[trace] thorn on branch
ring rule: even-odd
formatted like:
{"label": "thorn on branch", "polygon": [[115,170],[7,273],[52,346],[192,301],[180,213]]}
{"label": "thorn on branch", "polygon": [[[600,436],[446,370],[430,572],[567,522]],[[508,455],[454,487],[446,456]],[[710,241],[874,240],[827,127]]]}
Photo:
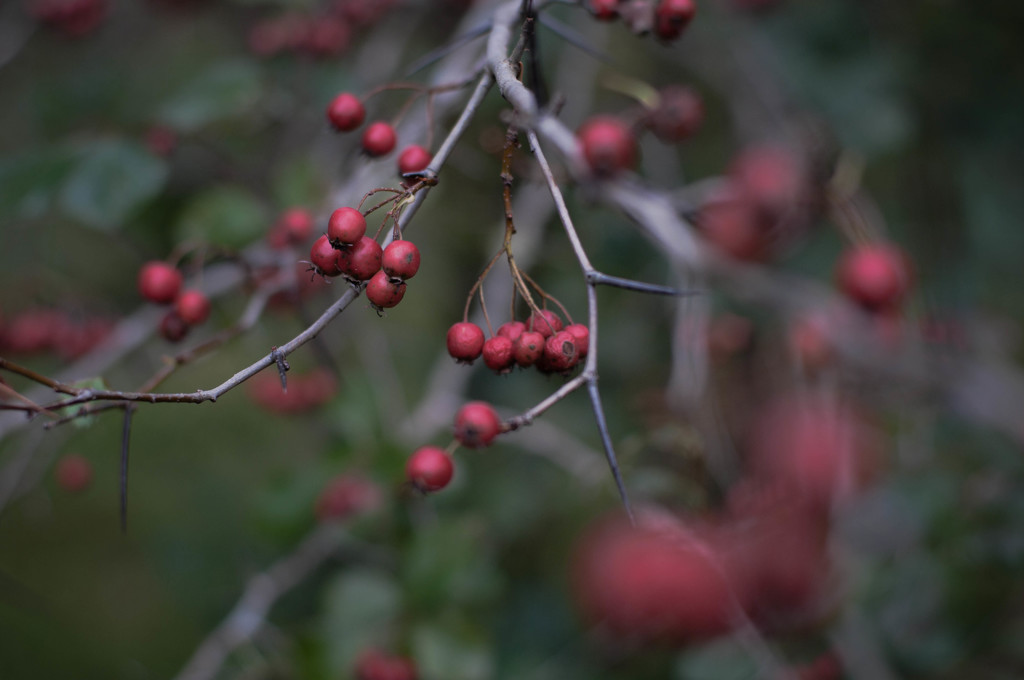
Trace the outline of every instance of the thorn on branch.
{"label": "thorn on branch", "polygon": [[604,285],[651,294],[682,297],[697,295],[702,291],[683,291],[672,287],[649,283],[613,276],[596,271],[591,271],[586,274],[587,282],[592,285]]}

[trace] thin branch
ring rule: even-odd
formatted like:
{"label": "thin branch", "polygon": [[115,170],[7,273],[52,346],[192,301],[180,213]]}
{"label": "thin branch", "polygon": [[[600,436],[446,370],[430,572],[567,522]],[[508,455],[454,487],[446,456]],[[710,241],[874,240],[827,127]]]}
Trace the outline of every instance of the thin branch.
{"label": "thin branch", "polygon": [[128,482],[129,449],[132,418],[135,408],[132,404],[124,407],[124,415],[122,435],[120,479],[120,526],[122,534],[127,534]]}
{"label": "thin branch", "polygon": [[649,294],[680,297],[698,295],[700,291],[683,291],[672,287],[638,281],[606,274],[594,270],[588,276],[588,282],[597,285],[605,285]]}

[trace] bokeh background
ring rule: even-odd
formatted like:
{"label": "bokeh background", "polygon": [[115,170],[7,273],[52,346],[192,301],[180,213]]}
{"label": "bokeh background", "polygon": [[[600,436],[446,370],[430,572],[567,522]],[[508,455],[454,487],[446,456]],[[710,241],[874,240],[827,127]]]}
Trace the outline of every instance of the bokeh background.
{"label": "bokeh background", "polygon": [[[121,418],[113,411],[43,432],[43,419],[4,412],[0,440],[0,678],[172,678],[238,599],[248,579],[290,552],[316,524],[316,497],[333,476],[357,470],[382,488],[383,507],[341,526],[343,548],[273,606],[265,626],[229,658],[218,678],[348,678],[358,653],[374,645],[414,657],[423,678],[748,678],[764,669],[735,636],[679,648],[609,650],[595,641],[570,599],[572,544],[581,531],[618,505],[588,401],[579,393],[558,404],[536,424],[481,452],[459,453],[453,486],[426,499],[403,487],[403,466],[413,447],[450,442],[450,419],[464,399],[487,399],[505,416],[523,411],[557,388],[562,379],[522,371],[498,378],[480,366],[456,366],[444,353],[444,334],[503,234],[500,165],[504,104],[492,91],[407,234],[423,252],[423,265],[401,305],[379,317],[360,297],[318,340],[290,357],[293,375],[327,371],[337,383],[320,406],[300,414],[270,411],[243,386],[213,404],[141,406],[132,426],[127,536],[118,527]],[[62,0],[8,0],[0,5],[0,326],[6,337],[2,355],[45,374],[89,380],[114,326],[139,333],[140,342],[99,371],[107,386],[132,390],[160,368],[164,357],[201,342],[240,317],[248,298],[235,255],[258,252],[281,211],[304,206],[319,219],[376,186],[396,185],[394,157],[366,160],[355,137],[332,133],[322,112],[336,92],[431,77],[431,69],[405,76],[416,60],[481,24],[487,8],[458,2],[321,3],[298,0],[79,0],[77,20],[53,19]],[[782,0],[772,3],[704,0],[686,36],[670,45],[632,35],[620,23],[600,24],[579,6],[552,6],[549,15],[611,59],[595,59],[549,27],[538,28],[539,60],[571,128],[591,113],[630,110],[629,82],[692,85],[705,99],[701,132],[677,147],[643,137],[639,175],[667,191],[724,174],[740,148],[789,138],[797,128],[858,177],[876,222],[914,260],[915,288],[903,319],[919,341],[954,355],[1019,370],[1024,296],[1019,262],[1024,253],[1024,5],[1004,2]],[[1024,678],[1024,471],[1019,442],[947,411],[941,399],[900,384],[866,380],[858,387],[885,438],[885,462],[872,485],[842,509],[833,538],[845,578],[836,609],[819,620],[768,640],[779,657],[798,668],[830,648],[867,649],[892,678]],[[706,433],[665,395],[678,307],[662,298],[602,288],[600,384],[612,433],[633,498],[693,519],[716,511],[726,490],[710,468]],[[784,318],[711,289],[701,292],[717,319],[728,312],[749,321],[740,339],[713,350],[708,371],[723,422],[740,425],[784,363]],[[516,165],[517,256],[533,277],[583,319],[586,287],[525,152]],[[177,371],[160,389],[177,392],[212,387],[296,334],[343,289],[340,283],[319,287],[299,305],[270,306],[250,332]],[[134,282],[140,265],[184,246],[192,247],[184,271],[215,296],[212,317],[177,348],[155,334],[160,313],[140,299]],[[626,220],[566,185],[571,207],[594,265],[610,273],[673,284],[669,263]],[[822,213],[773,255],[770,266],[829,285],[845,236]],[[62,337],[96,323],[98,345],[17,348],[10,343],[14,320],[41,309],[44,325],[62,323]],[[438,144],[467,93],[440,99],[429,141],[422,109],[411,108],[401,143]],[[70,453],[86,457],[95,474],[87,490],[69,494],[54,478],[54,464]],[[498,323],[507,319],[507,274],[495,269],[489,308]],[[387,92],[371,100],[370,116],[387,119],[400,112],[408,92]],[[347,18],[317,42],[293,37],[332,15]],[[481,53],[479,39],[460,48],[467,66]],[[4,373],[12,388],[28,393],[26,381]]]}

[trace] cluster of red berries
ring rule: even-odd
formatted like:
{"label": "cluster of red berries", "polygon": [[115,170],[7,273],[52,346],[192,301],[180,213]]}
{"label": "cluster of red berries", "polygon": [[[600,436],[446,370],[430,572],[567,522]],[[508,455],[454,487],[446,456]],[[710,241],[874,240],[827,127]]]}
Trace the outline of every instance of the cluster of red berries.
{"label": "cluster of red berries", "polygon": [[608,21],[621,18],[634,32],[645,33],[652,30],[657,37],[666,41],[671,41],[680,37],[695,15],[696,7],[694,0],[656,0],[656,2],[635,2],[628,0],[587,0],[587,7],[598,20]]}
{"label": "cluster of red berries", "polygon": [[108,10],[108,0],[31,0],[28,4],[29,11],[37,20],[58,30],[65,35],[72,37],[81,37],[93,32],[103,20]]}
{"label": "cluster of red berries", "polygon": [[[463,405],[457,413],[454,422],[454,437],[462,445],[473,449],[486,448],[505,429],[501,420],[491,405],[481,401],[474,401]],[[446,450],[433,446],[425,446],[416,450],[407,461],[406,470],[407,479],[413,487],[424,493],[437,491],[448,485],[454,475],[454,462]]]}
{"label": "cluster of red berries", "polygon": [[73,359],[83,355],[98,345],[109,335],[112,325],[110,321],[102,319],[76,319],[59,310],[41,309],[32,309],[21,312],[9,320],[0,319],[0,350],[17,354],[26,354],[53,351],[65,359]]}
{"label": "cluster of red berries", "polygon": [[329,401],[337,393],[337,383],[332,373],[325,368],[318,368],[306,374],[288,374],[288,387],[286,391],[282,389],[279,376],[275,370],[266,371],[255,376],[246,383],[247,394],[258,405],[268,411],[282,414],[307,412]]}
{"label": "cluster of red berries", "polygon": [[378,649],[368,649],[361,654],[357,660],[354,673],[356,680],[416,680],[418,675],[416,666],[411,659],[399,656],[389,655]]}
{"label": "cluster of red berries", "polygon": [[366,294],[368,299],[378,310],[393,307],[400,303],[406,291],[406,281],[416,274],[420,265],[420,252],[413,242],[401,239],[394,240],[383,250],[374,238],[366,236],[366,221],[362,213],[352,207],[343,207],[334,211],[329,218],[327,232],[315,241],[311,249],[310,260],[317,273],[327,277],[342,276],[355,283],[366,282]]}
{"label": "cluster of red berries", "polygon": [[183,290],[183,276],[176,268],[162,261],[150,261],[141,268],[138,277],[138,289],[144,298],[157,304],[168,305],[173,304],[173,308],[162,318],[160,325],[160,331],[164,338],[171,342],[177,342],[183,339],[193,326],[203,323],[209,316],[211,309],[210,302],[206,295],[195,289]]}
{"label": "cluster of red berries", "polygon": [[321,521],[340,521],[375,510],[381,506],[383,499],[383,494],[380,486],[362,475],[348,473],[340,475],[330,480],[321,493],[317,501],[315,510],[317,518]]}
{"label": "cluster of red berries", "polygon": [[316,15],[292,12],[259,21],[250,29],[248,40],[251,51],[258,56],[269,57],[284,53],[306,54],[316,58],[326,58],[336,56],[346,51],[355,35],[364,27],[377,22],[396,4],[393,0],[337,0],[327,11]]}
{"label": "cluster of red berries", "polygon": [[[328,120],[335,129],[341,132],[350,132],[360,127],[366,119],[365,106],[355,94],[344,92],[337,95],[329,104],[326,111]],[[391,153],[397,145],[397,133],[391,124],[381,121],[377,121],[370,124],[364,131],[361,142],[364,153],[372,157],[379,157]],[[400,175],[407,175],[421,172],[427,168],[432,159],[432,154],[424,147],[417,145],[409,145],[403,149],[399,156],[398,167]]]}
{"label": "cluster of red berries", "polygon": [[563,320],[551,310],[543,309],[531,314],[526,322],[512,321],[501,325],[494,336],[485,340],[483,329],[473,323],[466,321],[457,323],[450,327],[447,334],[447,348],[450,355],[461,363],[470,363],[482,356],[485,364],[492,370],[500,374],[510,372],[515,365],[523,368],[535,366],[543,373],[568,373],[587,355],[589,347],[589,329],[584,324],[571,324],[563,328]]}

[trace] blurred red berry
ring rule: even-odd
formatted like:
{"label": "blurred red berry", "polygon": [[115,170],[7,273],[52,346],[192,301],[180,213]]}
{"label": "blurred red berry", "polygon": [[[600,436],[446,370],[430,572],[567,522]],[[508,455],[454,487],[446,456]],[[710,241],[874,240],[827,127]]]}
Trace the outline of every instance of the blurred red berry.
{"label": "blurred red berry", "polygon": [[627,125],[619,119],[611,116],[594,116],[585,122],[577,132],[577,137],[587,164],[595,175],[609,177],[633,166],[635,162],[636,146],[634,135]]}
{"label": "blurred red berry", "polygon": [[346,132],[354,130],[360,126],[365,119],[365,109],[359,98],[349,92],[343,92],[335,97],[327,107],[327,118],[336,130]]}
{"label": "blurred red berry", "polygon": [[182,275],[176,268],[162,261],[150,261],[141,268],[138,277],[138,288],[142,296],[148,300],[160,304],[168,304],[174,301],[179,294],[183,281]]}
{"label": "blurred red berry", "polygon": [[389,153],[395,148],[397,141],[397,137],[394,128],[389,124],[385,122],[375,122],[368,127],[365,131],[362,138],[362,147],[365,153],[372,157],[377,157],[385,155]]}
{"label": "blurred red berry", "polygon": [[490,445],[494,439],[501,431],[501,421],[494,409],[488,403],[476,401],[465,404],[458,412],[455,419],[455,437],[460,443],[469,448],[482,448]]}
{"label": "blurred red berry", "polygon": [[418,449],[410,456],[406,466],[406,477],[413,486],[423,492],[430,492],[439,490],[447,486],[453,476],[454,468],[452,460],[446,451],[440,448],[431,446],[426,446]]}

